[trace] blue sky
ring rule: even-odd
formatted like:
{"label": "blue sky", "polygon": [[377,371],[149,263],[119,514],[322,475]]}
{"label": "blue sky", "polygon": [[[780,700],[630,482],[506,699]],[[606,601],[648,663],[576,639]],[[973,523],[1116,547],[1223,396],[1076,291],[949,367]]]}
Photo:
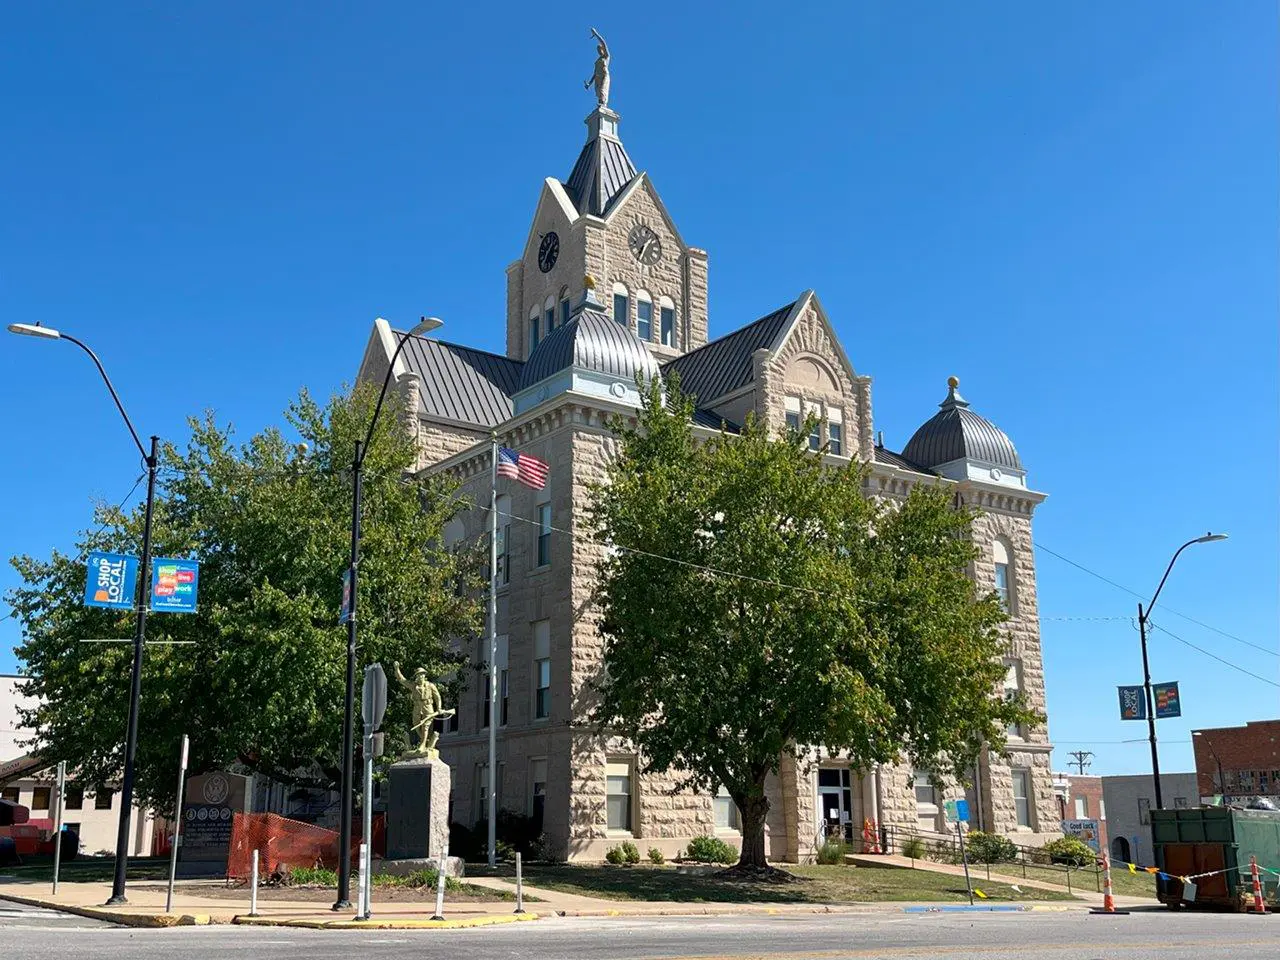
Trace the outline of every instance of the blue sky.
{"label": "blue sky", "polygon": [[[610,40],[622,137],[638,166],[649,171],[687,240],[710,251],[712,335],[726,332],[815,287],[858,369],[873,376],[876,424],[896,450],[935,409],[953,373],[973,406],[1009,431],[1045,501],[1034,528],[1043,545],[1139,593],[1150,593],[1177,544],[1208,529],[1230,531],[1231,540],[1186,552],[1154,618],[1181,638],[1275,682],[1280,659],[1173,615],[1172,609],[1274,652],[1277,648],[1277,25],[1274,5],[1127,0],[1121,4],[859,3],[810,6],[652,4],[601,17],[599,5],[246,3],[20,5],[9,10],[0,44],[0,84],[7,92],[0,156],[0,317],[64,327],[98,348],[142,433],[182,439],[185,416],[211,407],[246,434],[272,421],[301,385],[325,395],[353,376],[374,316],[406,324],[425,313],[445,318],[445,338],[502,351],[506,264],[519,254],[544,176],[566,177],[584,136],[594,25]],[[97,499],[119,500],[137,476],[137,458],[88,361],[70,346],[0,336],[0,436],[9,466],[0,475],[0,548],[6,556],[66,545]],[[1055,766],[1074,748],[1093,749],[1095,774],[1148,769],[1141,725],[1118,721],[1115,684],[1141,681],[1133,597],[1041,551],[1037,556]],[[1278,691],[1157,633],[1151,647],[1154,680],[1181,680],[1185,718],[1161,723],[1165,769],[1192,769],[1189,729],[1277,716]],[[14,620],[0,622],[0,670],[13,670]]]}

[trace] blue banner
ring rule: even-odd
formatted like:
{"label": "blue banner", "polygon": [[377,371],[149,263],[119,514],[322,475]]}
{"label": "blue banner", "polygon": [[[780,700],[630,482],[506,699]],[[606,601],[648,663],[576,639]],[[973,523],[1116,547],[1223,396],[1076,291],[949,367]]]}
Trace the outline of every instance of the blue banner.
{"label": "blue banner", "polygon": [[152,572],[151,612],[195,613],[197,608],[198,577],[199,561],[182,559],[158,558],[153,561]]}
{"label": "blue banner", "polygon": [[349,622],[350,618],[351,576],[351,570],[350,567],[343,573],[342,582],[342,588],[339,624],[345,624]]}
{"label": "blue banner", "polygon": [[1181,717],[1179,689],[1177,682],[1161,684],[1153,684],[1154,714],[1157,719]]}
{"label": "blue banner", "polygon": [[1147,719],[1146,702],[1143,685],[1136,686],[1118,686],[1121,720],[1143,720]]}
{"label": "blue banner", "polygon": [[87,562],[87,572],[84,602],[86,606],[114,609],[132,609],[135,604],[139,560],[132,556],[94,551],[90,553]]}

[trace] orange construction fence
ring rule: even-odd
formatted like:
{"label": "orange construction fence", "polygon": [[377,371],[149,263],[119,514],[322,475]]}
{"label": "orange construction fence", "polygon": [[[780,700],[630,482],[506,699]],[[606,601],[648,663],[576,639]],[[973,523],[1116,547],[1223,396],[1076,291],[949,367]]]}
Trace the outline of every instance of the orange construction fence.
{"label": "orange construction fence", "polygon": [[[250,876],[253,850],[259,850],[259,876],[268,877],[283,867],[298,868],[324,867],[336,870],[339,858],[339,832],[275,814],[234,813],[227,863],[227,877],[244,878]],[[374,854],[385,852],[385,822],[382,814],[374,814],[372,828]],[[355,860],[361,837],[356,833],[349,846],[349,856]],[[353,825],[359,829],[358,821]]]}

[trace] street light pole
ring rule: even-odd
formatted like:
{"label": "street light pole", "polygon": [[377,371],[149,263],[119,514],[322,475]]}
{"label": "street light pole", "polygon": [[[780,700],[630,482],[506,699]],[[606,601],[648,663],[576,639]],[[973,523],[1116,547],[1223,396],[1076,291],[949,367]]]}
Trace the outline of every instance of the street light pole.
{"label": "street light pole", "polygon": [[443,322],[433,317],[424,317],[409,333],[402,335],[396,348],[390,358],[380,393],[363,443],[356,441],[352,465],[353,481],[350,552],[348,572],[349,580],[344,720],[343,731],[339,853],[337,895],[332,910],[337,911],[350,908],[350,849],[354,793],[354,710],[356,665],[358,645],[357,606],[363,461],[367,455],[377,421],[400,354],[407,343],[416,336],[438,328]]}
{"label": "street light pole", "polygon": [[1144,691],[1149,729],[1149,735],[1154,783],[1155,809],[1163,809],[1155,719],[1154,703],[1149,666],[1147,639],[1147,626],[1150,614],[1180,554],[1190,545],[1226,540],[1228,535],[1208,533],[1203,536],[1189,541],[1180,546],[1171,559],[1153,597],[1145,609],[1140,601],[1138,605],[1138,619],[1140,634],[1144,676]]}
{"label": "street light pole", "polygon": [[15,334],[40,338],[66,340],[81,348],[94,362],[146,465],[148,482],[139,576],[138,596],[123,774],[112,892],[107,905],[127,903],[125,894],[129,839],[131,828],[142,667],[150,584],[151,539],[156,476],[158,463],[158,436],[151,436],[149,453],[143,446],[102,364],[94,351],[77,338],[56,329],[34,324],[13,323],[8,325],[8,330]]}

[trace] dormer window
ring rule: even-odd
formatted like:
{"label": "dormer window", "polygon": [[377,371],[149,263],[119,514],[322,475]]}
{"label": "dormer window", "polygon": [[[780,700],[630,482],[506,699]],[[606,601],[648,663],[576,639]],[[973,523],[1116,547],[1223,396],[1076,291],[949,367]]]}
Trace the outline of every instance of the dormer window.
{"label": "dormer window", "polygon": [[637,335],[643,341],[647,342],[652,340],[653,318],[653,303],[649,294],[642,290],[637,293]]}
{"label": "dormer window", "polygon": [[629,326],[629,294],[627,288],[619,282],[615,282],[613,288],[613,317],[615,321],[624,326]]}

